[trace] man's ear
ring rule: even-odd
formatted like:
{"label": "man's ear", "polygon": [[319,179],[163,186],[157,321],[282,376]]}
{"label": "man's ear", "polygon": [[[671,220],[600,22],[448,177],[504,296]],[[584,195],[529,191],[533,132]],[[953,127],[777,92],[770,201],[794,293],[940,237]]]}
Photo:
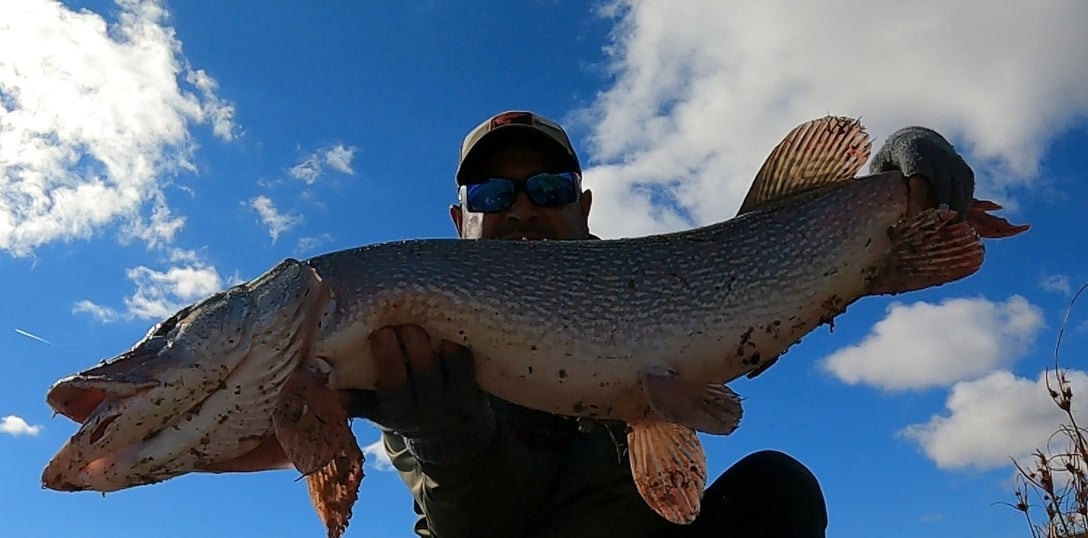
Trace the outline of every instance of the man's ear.
{"label": "man's ear", "polygon": [[579,202],[580,202],[582,212],[584,217],[588,222],[589,213],[591,208],[592,202],[592,194],[591,190],[587,189],[582,192]]}
{"label": "man's ear", "polygon": [[450,209],[450,215],[456,230],[457,234],[459,237],[463,236],[462,232],[463,220],[463,216],[462,209],[460,204],[451,204]]}

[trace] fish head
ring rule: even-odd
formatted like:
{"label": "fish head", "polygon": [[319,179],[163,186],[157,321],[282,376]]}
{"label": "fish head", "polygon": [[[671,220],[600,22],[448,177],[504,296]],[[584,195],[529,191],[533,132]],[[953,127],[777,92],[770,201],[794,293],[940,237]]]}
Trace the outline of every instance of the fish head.
{"label": "fish head", "polygon": [[[183,308],[150,329],[132,348],[101,364],[57,381],[47,392],[46,402],[54,411],[81,425],[53,457],[41,474],[44,487],[62,491],[111,491],[156,482],[237,457],[256,448],[267,435],[269,420],[252,420],[252,413],[262,411],[306,350],[317,310],[326,306],[327,293],[312,293],[314,285],[323,288],[313,271],[297,262],[289,266],[280,265],[253,281],[224,290]],[[296,341],[294,348],[284,349],[284,341]],[[270,373],[283,373],[264,385]],[[249,389],[263,385],[257,396]],[[228,385],[247,390],[226,390]]]}

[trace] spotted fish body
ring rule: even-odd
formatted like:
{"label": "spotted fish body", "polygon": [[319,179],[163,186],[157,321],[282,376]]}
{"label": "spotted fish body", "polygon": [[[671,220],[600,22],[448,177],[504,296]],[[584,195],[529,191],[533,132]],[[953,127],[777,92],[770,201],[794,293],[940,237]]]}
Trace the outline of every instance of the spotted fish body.
{"label": "spotted fish body", "polygon": [[868,292],[873,278],[881,273],[892,243],[887,231],[903,217],[908,185],[896,174],[885,174],[820,192],[773,211],[749,213],[718,225],[645,239],[567,243],[540,241],[413,241],[368,247],[331,254],[306,262],[333,292],[333,309],[317,334],[314,351],[334,366],[340,388],[373,388],[375,377],[366,337],[373,331],[388,324],[419,323],[433,337],[449,340],[472,348],[480,386],[499,397],[537,409],[565,414],[631,421],[652,414],[636,372],[656,365],[673,369],[682,381],[725,383],[766,364],[807,333]]}
{"label": "spotted fish body", "polygon": [[863,296],[904,292],[943,284],[974,274],[984,261],[981,237],[1004,237],[1025,231],[985,212],[999,206],[980,201],[957,222],[951,212],[918,208],[913,183],[896,172],[854,179],[869,153],[869,140],[858,122],[842,118],[822,118],[797,127],[772,151],[736,218],[694,230],[639,238],[591,241],[414,240],[355,248],[300,261],[288,259],[258,278],[183,309],[113,362],[58,381],[47,396],[50,406],[83,425],[46,467],[42,482],[55,489],[113,491],[193,472],[237,472],[292,467],[306,474],[312,499],[332,538],[343,532],[361,475],[359,450],[335,391],[374,388],[376,377],[367,337],[382,326],[405,323],[421,324],[435,340],[450,340],[472,349],[478,382],[484,391],[530,408],[573,416],[623,420],[630,426],[627,440],[635,485],[649,506],[671,522],[688,523],[698,514],[706,475],[705,455],[696,433],[728,434],[737,427],[742,414],[739,399],[724,383],[765,368],[798,340]]}

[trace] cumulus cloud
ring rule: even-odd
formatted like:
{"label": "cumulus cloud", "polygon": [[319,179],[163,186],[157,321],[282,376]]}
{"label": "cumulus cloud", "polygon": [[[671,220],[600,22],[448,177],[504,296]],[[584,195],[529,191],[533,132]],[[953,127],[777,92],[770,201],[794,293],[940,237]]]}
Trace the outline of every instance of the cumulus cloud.
{"label": "cumulus cloud", "polygon": [[0,433],[7,434],[14,436],[18,436],[22,435],[33,436],[37,435],[41,429],[41,425],[31,425],[24,419],[15,415],[8,415],[0,419]]}
{"label": "cumulus cloud", "polygon": [[1068,51],[1088,50],[1088,34],[1083,31],[1088,5],[1081,0],[1045,0],[1025,10],[994,9],[982,0],[913,2],[908,6],[887,0],[837,0],[828,4],[773,0],[743,5],[712,1],[615,0],[601,11],[616,24],[604,67],[613,83],[588,108],[571,113],[569,123],[586,127],[586,185],[595,191],[592,228],[602,236],[619,237],[674,230],[732,217],[769,150],[796,124],[828,113],[862,117],[877,146],[893,130],[913,123],[931,126],[951,139],[968,157],[981,177],[978,192],[1015,208],[1010,189],[1036,180],[1040,160],[1050,140],[1084,120],[1088,107],[1088,63]]}
{"label": "cumulus cloud", "polygon": [[181,44],[166,23],[168,14],[159,1],[149,0],[117,0],[117,19],[109,22],[89,9],[71,10],[61,3],[44,0],[23,0],[16,2],[0,2],[0,21],[8,21],[0,32],[0,193],[0,248],[14,255],[30,255],[36,247],[53,241],[87,238],[112,225],[121,224],[122,239],[141,239],[153,246],[169,243],[183,222],[166,208],[161,184],[167,174],[194,169],[189,159],[194,147],[189,129],[195,124],[211,124],[213,134],[223,140],[234,139],[233,106],[217,96],[215,82],[206,72],[192,68],[181,54]]}
{"label": "cumulus cloud", "polygon": [[[959,382],[952,387],[946,402],[947,414],[932,416],[927,422],[910,425],[899,432],[903,437],[917,443],[927,456],[942,469],[970,469],[985,470],[1011,465],[1010,457],[1022,462],[1033,450],[1042,449],[1046,454],[1048,446],[1060,450],[1063,446],[1050,444],[1051,436],[1067,418],[1051,399],[1048,393],[1046,379],[1049,374],[1052,387],[1056,386],[1053,372],[1039,374],[1036,379],[1018,377],[1007,371],[997,371],[975,380]],[[1074,414],[1082,416],[1088,412],[1088,373],[1072,370],[1066,373],[1074,393],[1072,408]]]}
{"label": "cumulus cloud", "polygon": [[367,462],[371,464],[376,469],[384,471],[392,471],[394,468],[388,455],[385,451],[380,436],[379,439],[372,443],[363,447],[362,450]]}
{"label": "cumulus cloud", "polygon": [[337,143],[331,146],[312,153],[288,170],[289,176],[302,181],[309,185],[315,183],[321,176],[325,166],[343,174],[353,175],[352,162],[357,148]]}
{"label": "cumulus cloud", "polygon": [[1001,303],[982,298],[954,298],[935,303],[921,301],[910,304],[894,302],[886,308],[886,317],[874,324],[871,332],[860,343],[840,349],[819,362],[821,366],[840,380],[850,384],[866,383],[888,390],[918,389],[933,386],[942,386],[981,375],[996,368],[1008,366],[1028,352],[1044,322],[1041,309],[1016,294]]}
{"label": "cumulus cloud", "polygon": [[303,220],[301,216],[291,215],[280,213],[270,198],[266,196],[259,196],[250,200],[250,205],[258,214],[263,224],[268,227],[269,234],[274,243],[278,239],[279,235],[299,223]]}
{"label": "cumulus cloud", "polygon": [[143,265],[127,269],[126,276],[135,287],[134,292],[123,300],[124,311],[82,299],[74,305],[73,312],[88,314],[101,321],[108,322],[123,320],[159,320],[171,315],[183,306],[204,298],[224,288],[226,284],[215,266],[202,263],[192,252],[173,256],[180,263],[161,270],[156,270]]}

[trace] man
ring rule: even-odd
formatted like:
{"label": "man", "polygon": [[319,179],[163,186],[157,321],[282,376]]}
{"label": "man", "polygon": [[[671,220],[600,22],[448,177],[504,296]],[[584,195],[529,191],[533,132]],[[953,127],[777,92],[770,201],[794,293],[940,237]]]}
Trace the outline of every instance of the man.
{"label": "man", "polygon": [[[403,325],[376,330],[371,339],[379,380],[375,398],[354,397],[350,414],[372,420],[382,428],[385,448],[411,493],[418,518],[414,532],[421,537],[459,538],[464,537],[628,537],[667,538],[725,536],[736,538],[777,537],[804,538],[824,536],[827,518],[823,495],[815,477],[798,461],[780,452],[763,451],[745,457],[713,481],[706,491],[700,516],[691,526],[672,525],[650,510],[634,488],[624,447],[623,425],[562,417],[523,408],[482,393],[475,384],[470,352],[452,343],[441,342],[436,353],[424,328]],[[493,116],[472,130],[463,141],[457,173],[458,203],[450,207],[450,215],[460,238],[543,239],[562,240],[595,239],[587,227],[593,194],[582,186],[580,160],[561,126],[534,113],[515,111]],[[974,175],[948,142],[930,129],[908,128],[895,132],[873,158],[873,172],[896,169],[929,182],[933,205],[942,203],[963,211],[973,195]]]}

